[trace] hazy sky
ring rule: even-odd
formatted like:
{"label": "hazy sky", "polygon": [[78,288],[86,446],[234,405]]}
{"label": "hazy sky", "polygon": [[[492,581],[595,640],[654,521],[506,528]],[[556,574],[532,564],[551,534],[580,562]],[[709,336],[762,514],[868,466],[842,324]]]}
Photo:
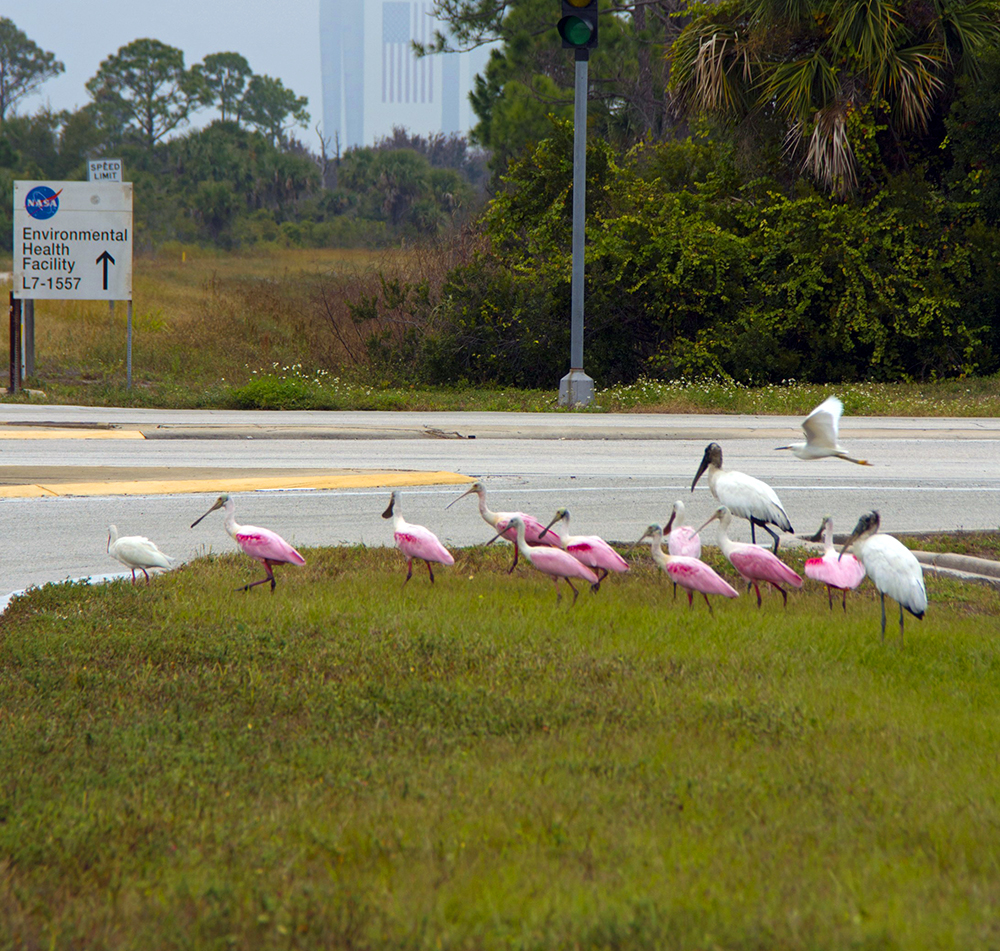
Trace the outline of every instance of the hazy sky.
{"label": "hazy sky", "polygon": [[[98,3],[84,3],[79,0],[29,0],[3,12],[43,50],[53,52],[65,66],[65,72],[43,84],[39,92],[17,105],[19,114],[32,113],[47,102],[56,111],[79,107],[90,101],[84,85],[106,57],[137,38],[153,38],[183,50],[187,67],[216,52],[238,52],[246,58],[254,72],[278,78],[298,95],[308,96],[311,128],[300,133],[307,145],[316,134],[310,131],[322,117],[322,105],[319,39],[319,0],[122,0],[104,0]],[[216,112],[204,109],[197,122],[209,122]]]}

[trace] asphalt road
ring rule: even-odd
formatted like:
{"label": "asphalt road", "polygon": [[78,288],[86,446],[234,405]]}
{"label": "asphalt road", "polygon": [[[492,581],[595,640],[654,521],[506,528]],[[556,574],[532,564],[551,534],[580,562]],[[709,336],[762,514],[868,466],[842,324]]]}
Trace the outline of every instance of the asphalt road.
{"label": "asphalt road", "polygon": [[[690,493],[690,483],[708,440],[722,443],[726,464],[765,480],[778,492],[797,532],[813,532],[824,514],[832,514],[837,531],[850,531],[860,513],[878,507],[887,532],[1000,527],[1000,419],[844,419],[840,442],[874,464],[865,468],[832,459],[806,463],[773,448],[799,437],[799,418],[778,417],[569,414],[261,413],[132,410],[9,405],[0,414],[0,481],[81,480],[107,471],[209,473],[220,482],[210,493],[0,499],[0,594],[49,581],[114,572],[117,564],[105,552],[107,524],[114,522],[123,534],[145,534],[178,559],[234,548],[216,512],[192,531],[188,525],[206,510],[227,481],[247,473],[328,472],[335,469],[442,470],[485,479],[491,508],[524,510],[546,519],[561,505],[571,509],[573,530],[621,541],[636,540],[650,521],[665,521],[675,498],[684,498],[692,521],[705,519],[715,506],[706,485]],[[303,546],[345,543],[391,544],[391,527],[379,517],[388,499],[388,489],[255,491],[237,496],[237,520],[272,527],[294,543]],[[491,537],[471,497],[446,510],[461,488],[431,485],[404,489],[403,510],[408,519],[428,525],[449,545],[471,545]],[[138,438],[25,438],[45,435],[46,424],[78,427],[77,435],[99,435],[103,426]]]}

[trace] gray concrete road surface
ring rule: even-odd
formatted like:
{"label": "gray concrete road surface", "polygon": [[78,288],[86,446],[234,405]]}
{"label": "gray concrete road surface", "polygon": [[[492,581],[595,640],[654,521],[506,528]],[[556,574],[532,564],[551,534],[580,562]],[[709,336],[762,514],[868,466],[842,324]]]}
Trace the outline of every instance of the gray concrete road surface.
{"label": "gray concrete road surface", "polygon": [[[492,509],[521,509],[546,519],[561,505],[571,509],[573,529],[621,541],[636,540],[650,521],[665,521],[675,498],[684,498],[692,520],[705,518],[715,507],[707,486],[689,487],[707,441],[722,443],[726,465],[765,480],[778,492],[797,532],[813,532],[825,513],[833,516],[837,531],[850,531],[860,513],[878,507],[886,531],[906,532],[1000,527],[1000,419],[844,418],[840,438],[846,449],[874,463],[867,468],[836,460],[804,462],[773,448],[799,437],[800,418],[637,414],[372,413],[177,411],[10,405],[0,408],[0,482],[51,478],[53,473],[76,473],[80,482],[99,472],[211,472],[222,488],[228,475],[358,469],[449,471],[486,480]],[[115,522],[123,534],[146,534],[181,561],[205,552],[233,549],[217,512],[192,530],[188,527],[215,499],[213,493],[0,499],[0,594],[51,581],[115,571],[116,564],[105,552],[107,524]],[[385,489],[297,490],[246,493],[237,498],[237,519],[273,528],[299,546],[345,543],[391,544],[391,528],[379,516],[389,496]],[[462,489],[433,485],[403,489],[405,517],[429,526],[448,544],[465,546],[490,538],[472,497],[444,510]],[[136,438],[52,438],[51,427],[72,427],[80,432],[135,431]]]}

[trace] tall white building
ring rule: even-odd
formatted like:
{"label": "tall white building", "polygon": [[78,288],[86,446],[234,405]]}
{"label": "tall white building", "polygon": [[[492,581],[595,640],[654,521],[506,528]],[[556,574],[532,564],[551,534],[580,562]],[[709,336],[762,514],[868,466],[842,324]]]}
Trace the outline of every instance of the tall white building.
{"label": "tall white building", "polygon": [[338,141],[340,148],[371,145],[377,138],[390,135],[394,126],[403,126],[410,134],[466,134],[475,121],[468,98],[476,73],[484,70],[489,51],[485,48],[466,53],[431,55],[419,58],[413,54],[411,42],[430,42],[436,28],[444,32],[444,25],[432,17],[430,0],[320,0],[320,34],[323,81],[323,136],[329,140],[331,150]]}

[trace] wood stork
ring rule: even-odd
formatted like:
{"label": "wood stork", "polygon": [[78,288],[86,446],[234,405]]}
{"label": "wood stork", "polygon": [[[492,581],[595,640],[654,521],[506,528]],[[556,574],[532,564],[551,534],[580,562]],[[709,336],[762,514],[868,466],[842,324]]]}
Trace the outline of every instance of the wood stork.
{"label": "wood stork", "polygon": [[724,555],[748,584],[753,586],[757,596],[757,606],[761,606],[761,597],[758,582],[766,582],[781,593],[785,607],[787,607],[787,593],[781,584],[789,584],[796,588],[800,588],[803,582],[800,576],[776,557],[772,552],[755,544],[740,543],[729,539],[728,530],[733,515],[724,504],[699,528],[699,532],[713,521],[719,521],[719,545]]}
{"label": "wood stork", "polygon": [[822,556],[807,559],[804,566],[804,572],[808,578],[823,583],[827,587],[829,606],[832,611],[832,593],[834,589],[842,590],[842,606],[846,614],[846,594],[848,590],[856,589],[865,576],[865,568],[852,554],[839,558],[832,540],[832,518],[825,516],[818,532],[807,540],[816,542],[822,540],[824,544],[824,552]]}
{"label": "wood stork", "polygon": [[[538,570],[553,578],[557,592],[557,601],[561,600],[562,595],[558,583],[560,578],[566,581],[573,592],[573,602],[575,605],[579,591],[572,585],[571,578],[578,578],[587,582],[594,588],[598,582],[598,577],[590,568],[560,548],[529,545],[526,540],[525,523],[520,516],[514,515],[510,521],[510,526],[516,533],[516,544],[522,556]],[[500,537],[502,533],[498,533],[491,541]]]}
{"label": "wood stork", "polygon": [[876,510],[860,517],[854,530],[841,549],[841,556],[851,546],[880,594],[881,604],[881,639],[884,644],[886,623],[885,602],[886,594],[896,600],[900,608],[900,636],[902,645],[904,625],[904,608],[920,620],[927,610],[927,598],[921,566],[914,555],[904,545],[891,535],[879,533],[880,515]]}
{"label": "wood stork", "polygon": [[120,537],[116,525],[109,525],[108,536],[107,553],[131,570],[132,581],[135,585],[135,573],[137,569],[142,571],[148,585],[149,577],[147,569],[170,569],[173,559],[163,553],[154,542],[144,536],[126,536]]}
{"label": "wood stork", "polygon": [[454,558],[441,543],[435,534],[423,526],[406,522],[399,511],[400,490],[394,490],[391,495],[390,503],[381,516],[385,519],[393,519],[395,544],[407,559],[408,570],[404,585],[409,581],[412,575],[412,563],[414,558],[422,558],[427,566],[431,583],[435,582],[431,564],[434,562],[449,566],[454,564]]}
{"label": "wood stork", "polygon": [[254,587],[269,581],[272,595],[276,586],[273,567],[278,564],[304,565],[306,561],[301,554],[278,534],[268,529],[249,525],[238,525],[235,520],[233,499],[227,494],[222,494],[207,512],[191,524],[192,529],[210,513],[220,508],[224,509],[226,531],[246,554],[263,565],[267,574],[264,578],[241,587],[236,590],[248,591]]}
{"label": "wood stork", "polygon": [[518,548],[516,544],[516,532],[510,525],[511,518],[520,517],[525,524],[526,538],[530,544],[543,545],[555,544],[540,537],[547,531],[545,527],[539,520],[522,512],[494,512],[487,507],[485,499],[486,490],[483,484],[478,481],[472,484],[468,490],[448,504],[445,508],[449,508],[462,498],[474,493],[478,496],[479,511],[483,519],[502,537],[514,543],[514,559],[508,573],[512,573],[518,562]]}
{"label": "wood stork", "polygon": [[687,590],[690,609],[693,605],[693,592],[702,593],[710,613],[715,614],[708,599],[708,594],[714,594],[732,598],[738,597],[738,592],[709,566],[695,557],[680,555],[673,555],[663,551],[662,545],[663,531],[658,524],[652,524],[646,530],[639,542],[649,537],[654,561],[664,571],[674,584],[675,588],[679,584]]}
{"label": "wood stork", "polygon": [[871,465],[868,461],[850,456],[838,443],[839,422],[843,412],[843,405],[840,399],[835,396],[830,396],[810,413],[801,425],[807,441],[775,448],[779,450],[790,450],[798,459],[809,460],[833,457],[866,466]]}
{"label": "wood stork", "polygon": [[624,572],[628,570],[629,566],[625,559],[604,540],[597,535],[568,535],[570,514],[566,508],[560,508],[545,529],[545,533],[554,533],[559,541],[559,547],[570,554],[583,564],[592,569],[598,574],[597,589],[611,571]]}
{"label": "wood stork", "polygon": [[773,551],[776,555],[779,545],[778,535],[767,526],[772,523],[784,532],[793,532],[792,526],[774,490],[764,482],[738,471],[723,469],[722,449],[718,443],[712,442],[707,446],[702,460],[691,487],[692,492],[703,473],[707,470],[709,486],[714,497],[733,514],[750,521],[752,540],[755,544],[755,526],[759,524],[774,540]]}

